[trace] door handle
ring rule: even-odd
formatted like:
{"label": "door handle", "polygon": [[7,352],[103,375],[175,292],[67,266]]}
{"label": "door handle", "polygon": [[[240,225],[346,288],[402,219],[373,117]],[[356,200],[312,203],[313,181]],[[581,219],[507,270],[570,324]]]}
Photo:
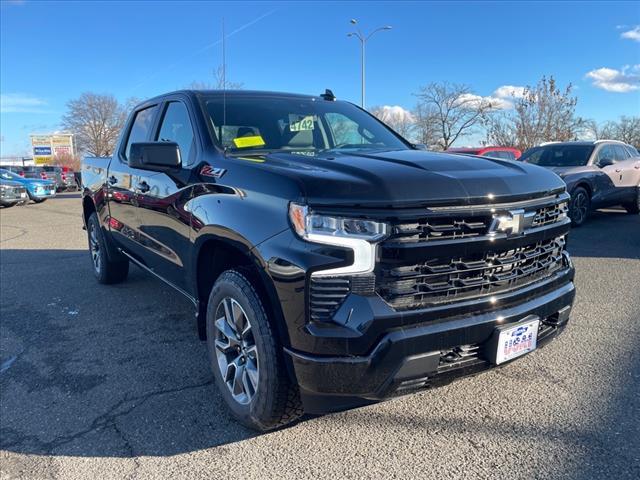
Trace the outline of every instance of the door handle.
{"label": "door handle", "polygon": [[109,177],[108,178],[107,180],[110,185],[113,185],[117,183],[118,181],[118,179],[114,176],[113,175]]}
{"label": "door handle", "polygon": [[622,172],[622,169],[617,169],[614,171],[618,173]]}
{"label": "door handle", "polygon": [[142,181],[136,185],[136,190],[140,191],[141,193],[145,193],[149,191],[150,189],[150,187],[146,181]]}

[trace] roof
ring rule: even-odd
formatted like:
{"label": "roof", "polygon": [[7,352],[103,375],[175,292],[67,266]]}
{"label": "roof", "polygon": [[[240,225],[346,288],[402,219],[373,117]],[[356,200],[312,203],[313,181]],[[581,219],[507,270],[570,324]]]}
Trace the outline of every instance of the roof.
{"label": "roof", "polygon": [[292,93],[268,91],[250,90],[240,90],[236,89],[226,90],[206,90],[184,89],[169,92],[159,95],[144,101],[143,103],[159,100],[170,95],[180,94],[193,97],[200,96],[222,96],[224,95],[229,98],[236,97],[278,97],[282,98],[286,97],[291,98],[303,98],[308,99],[315,98],[319,100],[323,98],[319,95],[311,95]]}
{"label": "roof", "polygon": [[538,145],[538,146],[557,145],[580,145],[591,146],[596,145],[602,143],[614,143],[622,145],[627,145],[623,142],[618,140],[600,139],[602,140],[590,140],[568,141],[559,141],[545,142]]}

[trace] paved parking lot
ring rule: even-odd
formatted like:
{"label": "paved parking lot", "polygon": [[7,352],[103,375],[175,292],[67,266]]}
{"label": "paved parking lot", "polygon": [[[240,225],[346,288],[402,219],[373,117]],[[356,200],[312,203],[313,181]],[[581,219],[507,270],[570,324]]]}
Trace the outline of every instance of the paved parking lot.
{"label": "paved parking lot", "polygon": [[208,371],[205,346],[198,341],[190,304],[176,293],[134,267],[127,282],[116,286],[99,286],[93,279],[81,224],[79,194],[65,194],[42,204],[0,210],[0,464],[1,478],[488,478],[640,478],[640,218],[615,211],[597,212],[587,226],[572,232],[569,244],[577,269],[578,298],[568,330],[548,347],[502,368],[437,389],[338,414],[311,418],[279,431],[260,436],[234,423],[225,410]]}

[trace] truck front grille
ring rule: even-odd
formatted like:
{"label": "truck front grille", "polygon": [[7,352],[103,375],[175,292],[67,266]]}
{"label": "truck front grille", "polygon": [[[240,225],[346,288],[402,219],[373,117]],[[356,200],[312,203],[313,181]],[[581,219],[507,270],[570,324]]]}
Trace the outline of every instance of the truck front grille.
{"label": "truck front grille", "polygon": [[431,258],[416,264],[381,263],[377,273],[377,293],[392,307],[399,310],[420,308],[436,304],[503,292],[521,287],[549,276],[564,265],[563,254],[566,240],[562,237],[534,243],[516,248],[489,250],[475,254],[458,256],[451,258]]}
{"label": "truck front grille", "polygon": [[391,237],[395,241],[408,243],[415,242],[454,240],[476,237],[486,235],[492,220],[491,215],[478,217],[467,215],[468,216],[427,218],[411,223],[401,223],[393,226]]}

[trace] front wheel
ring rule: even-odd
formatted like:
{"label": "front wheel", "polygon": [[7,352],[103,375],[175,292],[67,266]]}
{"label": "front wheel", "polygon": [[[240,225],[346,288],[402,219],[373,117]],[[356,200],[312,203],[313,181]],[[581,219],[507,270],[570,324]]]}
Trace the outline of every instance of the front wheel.
{"label": "front wheel", "polygon": [[106,284],[118,283],[124,281],[128,274],[129,268],[129,264],[128,260],[122,260],[116,261],[109,259],[106,250],[106,245],[104,236],[97,217],[97,215],[94,211],[90,216],[87,222],[87,228],[89,248],[94,274],[99,283]]}
{"label": "front wheel", "polygon": [[633,202],[624,205],[624,207],[630,215],[631,214],[636,214],[640,213],[640,186],[636,188],[636,198],[635,203]]}
{"label": "front wheel", "polygon": [[578,187],[572,192],[569,208],[569,214],[573,226],[576,227],[581,226],[586,221],[590,208],[590,198],[588,193],[583,187]]}
{"label": "front wheel", "polygon": [[284,364],[282,349],[275,335],[260,297],[246,275],[238,271],[230,270],[223,273],[216,282],[209,296],[206,319],[207,343],[211,367],[218,387],[233,416],[244,425],[259,431],[267,431],[294,421],[303,413],[297,386],[290,380]]}

